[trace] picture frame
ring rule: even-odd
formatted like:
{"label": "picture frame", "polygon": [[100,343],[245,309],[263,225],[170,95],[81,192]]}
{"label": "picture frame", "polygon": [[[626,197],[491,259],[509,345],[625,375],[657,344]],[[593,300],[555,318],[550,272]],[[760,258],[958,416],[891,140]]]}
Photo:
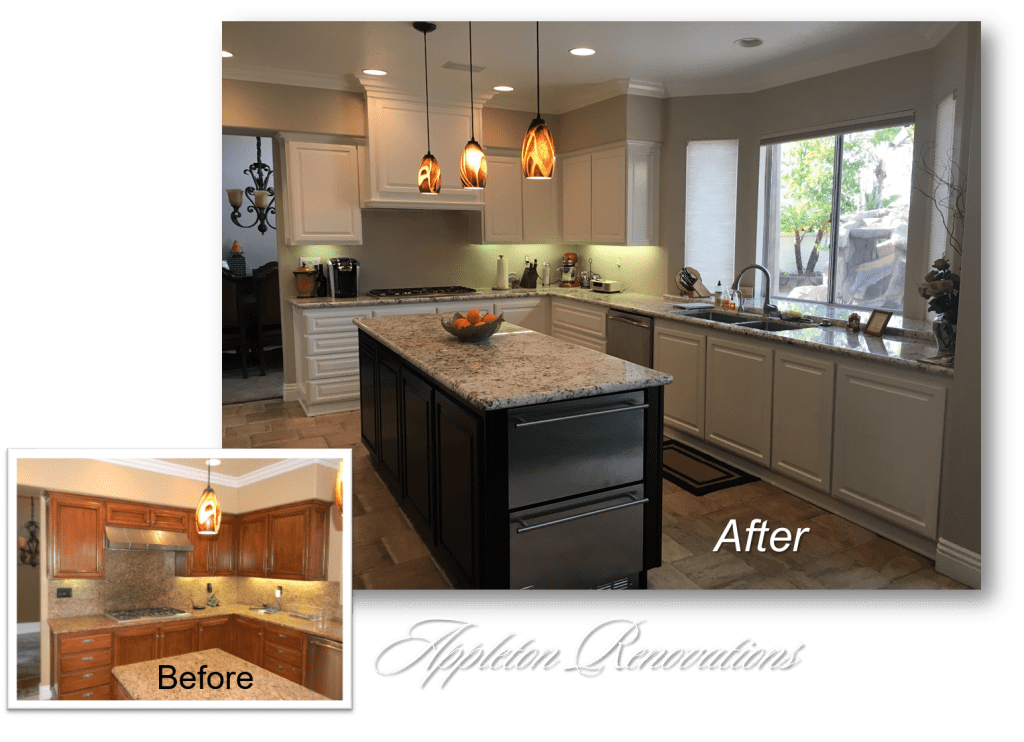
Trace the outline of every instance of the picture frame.
{"label": "picture frame", "polygon": [[863,330],[865,335],[876,336],[882,336],[886,327],[894,312],[890,311],[876,309],[872,311],[871,315]]}

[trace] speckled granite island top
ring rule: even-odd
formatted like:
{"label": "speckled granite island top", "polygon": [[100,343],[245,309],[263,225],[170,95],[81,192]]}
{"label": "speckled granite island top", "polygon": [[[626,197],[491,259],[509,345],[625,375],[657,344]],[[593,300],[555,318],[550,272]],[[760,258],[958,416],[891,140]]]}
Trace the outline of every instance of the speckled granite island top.
{"label": "speckled granite island top", "polygon": [[488,411],[587,397],[668,384],[673,378],[669,375],[507,323],[486,342],[477,344],[461,342],[444,330],[437,314],[356,319],[357,326],[412,365],[475,408]]}
{"label": "speckled granite island top", "polygon": [[177,618],[154,618],[150,620],[119,623],[104,615],[89,615],[58,619],[49,619],[48,623],[52,633],[57,635],[71,632],[110,629],[121,627],[135,627],[153,623],[165,623],[169,621],[183,621],[207,619],[225,615],[238,615],[333,640],[343,641],[342,623],[335,621],[316,623],[312,620],[291,616],[286,613],[267,614],[259,613],[242,604],[230,604],[193,611],[190,615]]}
{"label": "speckled granite island top", "polygon": [[[330,701],[326,697],[253,664],[219,649],[211,649],[160,659],[141,662],[113,668],[113,675],[133,700],[202,702],[214,701]],[[195,685],[192,689],[183,688],[180,682],[176,682],[174,688],[160,689],[160,666],[173,666],[175,679],[180,681],[183,673],[188,672],[196,674]],[[252,677],[251,687],[245,689],[238,686],[238,673],[249,673]],[[209,687],[211,673],[220,673],[221,688]],[[199,689],[198,673],[205,664],[204,687]],[[230,688],[227,687],[227,675],[230,671],[235,674],[230,677]]]}

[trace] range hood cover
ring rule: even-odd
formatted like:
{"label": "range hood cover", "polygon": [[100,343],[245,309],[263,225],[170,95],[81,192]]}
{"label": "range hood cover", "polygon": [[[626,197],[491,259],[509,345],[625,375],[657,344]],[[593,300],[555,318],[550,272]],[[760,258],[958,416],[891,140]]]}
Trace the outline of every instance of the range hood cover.
{"label": "range hood cover", "polygon": [[195,550],[185,533],[133,528],[105,526],[105,549],[112,550],[135,550],[189,552]]}

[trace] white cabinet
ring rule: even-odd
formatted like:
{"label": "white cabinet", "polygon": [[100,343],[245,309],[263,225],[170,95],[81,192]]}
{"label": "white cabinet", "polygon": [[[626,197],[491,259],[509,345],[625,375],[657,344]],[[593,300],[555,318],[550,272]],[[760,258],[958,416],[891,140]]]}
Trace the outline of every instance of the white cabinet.
{"label": "white cabinet", "polygon": [[709,335],[707,342],[706,413],[706,440],[766,467],[770,466],[773,360],[773,350],[764,343],[727,339]]}
{"label": "white cabinet", "polygon": [[550,304],[548,298],[543,296],[532,296],[519,299],[504,299],[494,301],[493,310],[495,315],[503,316],[506,321],[534,331],[550,335]]}
{"label": "white cabinet", "polygon": [[705,438],[705,398],[706,338],[703,333],[691,331],[689,327],[680,323],[655,319],[653,345],[653,368],[671,375],[674,379],[664,390],[664,421],[666,425],[698,438]]}
{"label": "white cabinet", "polygon": [[829,492],[831,472],[835,364],[803,354],[776,350],[774,365],[771,459],[771,469],[823,492]]}
{"label": "white cabinet", "polygon": [[629,141],[578,152],[560,158],[559,164],[562,170],[563,240],[567,242],[626,245],[657,245],[658,197],[658,158],[660,147],[658,143]]}
{"label": "white cabinet", "polygon": [[528,180],[523,177],[520,157],[487,155],[488,179],[484,194],[484,242],[494,244],[517,243],[547,243],[560,241],[558,214],[559,199],[558,194],[559,175],[547,180]]}
{"label": "white cabinet", "polygon": [[840,365],[837,371],[832,495],[931,538],[936,536],[946,390],[944,386]]}
{"label": "white cabinet", "polygon": [[320,308],[306,309],[293,307],[294,337],[298,340],[295,353],[298,400],[308,416],[312,416],[359,409],[358,330],[352,320],[371,316],[371,306],[346,309]]}
{"label": "white cabinet", "polygon": [[580,302],[551,297],[551,336],[604,353],[606,346],[606,309],[588,306]]}
{"label": "white cabinet", "polygon": [[357,148],[353,145],[306,142],[285,139],[285,174],[287,198],[286,245],[333,244],[362,244],[362,231]]}

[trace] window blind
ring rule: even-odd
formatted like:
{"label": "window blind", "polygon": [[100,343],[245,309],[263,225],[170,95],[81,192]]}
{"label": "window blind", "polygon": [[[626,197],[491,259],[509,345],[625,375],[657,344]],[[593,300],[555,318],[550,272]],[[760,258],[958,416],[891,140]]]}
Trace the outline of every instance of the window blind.
{"label": "window blind", "polygon": [[686,266],[696,268],[700,273],[704,284],[713,291],[719,280],[725,286],[731,285],[734,277],[738,160],[738,140],[688,141],[686,152],[686,177],[684,251]]}
{"label": "window blind", "polygon": [[[940,179],[948,179],[952,176],[953,161],[953,134],[955,115],[955,95],[951,94],[938,103],[936,117],[935,147],[932,155],[933,159],[931,164],[937,177],[932,185],[937,202],[948,220],[948,204],[950,193],[948,186],[944,185]],[[938,208],[931,204],[930,217],[928,260],[928,266],[926,270],[930,270],[933,262],[947,253],[947,245],[948,235]],[[954,255],[950,254],[946,258],[952,261]]]}

